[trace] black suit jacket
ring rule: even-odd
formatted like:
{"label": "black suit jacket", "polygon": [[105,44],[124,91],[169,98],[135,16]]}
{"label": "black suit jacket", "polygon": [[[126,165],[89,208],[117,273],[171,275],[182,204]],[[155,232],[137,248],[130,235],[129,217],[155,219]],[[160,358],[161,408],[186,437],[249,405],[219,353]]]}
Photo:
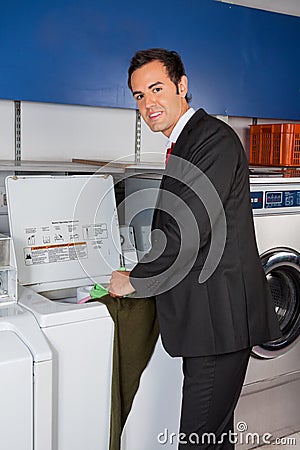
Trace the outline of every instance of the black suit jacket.
{"label": "black suit jacket", "polygon": [[229,126],[200,109],[190,119],[181,133],[174,148],[162,179],[152,225],[154,231],[151,250],[131,272],[130,281],[141,296],[156,296],[157,310],[163,344],[168,353],[173,356],[198,356],[227,353],[263,343],[279,337],[280,331],[271,296],[257,250],[252,214],[249,185],[248,164],[245,153],[237,135]]}

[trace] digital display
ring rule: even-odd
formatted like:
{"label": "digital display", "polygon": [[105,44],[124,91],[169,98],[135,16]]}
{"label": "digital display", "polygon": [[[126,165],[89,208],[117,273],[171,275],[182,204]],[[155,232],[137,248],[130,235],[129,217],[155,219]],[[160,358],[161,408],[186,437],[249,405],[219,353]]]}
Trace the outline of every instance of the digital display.
{"label": "digital display", "polygon": [[283,192],[270,192],[266,193],[266,206],[269,204],[275,204],[282,203],[282,200]]}
{"label": "digital display", "polygon": [[270,191],[265,193],[265,208],[291,208],[300,206],[300,190],[288,190],[286,191],[278,191],[270,192]]}

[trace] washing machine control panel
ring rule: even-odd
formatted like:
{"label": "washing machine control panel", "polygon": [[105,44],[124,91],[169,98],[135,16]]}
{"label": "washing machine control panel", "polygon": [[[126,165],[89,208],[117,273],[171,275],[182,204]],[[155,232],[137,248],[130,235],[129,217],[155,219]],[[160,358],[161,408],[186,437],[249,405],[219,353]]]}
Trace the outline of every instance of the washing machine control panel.
{"label": "washing machine control panel", "polygon": [[278,189],[280,190],[251,191],[251,199],[252,209],[256,210],[259,209],[264,209],[289,208],[295,208],[300,207],[300,189],[290,190],[284,190]]}
{"label": "washing machine control panel", "polygon": [[291,207],[300,206],[300,190],[291,190],[287,191],[270,191],[265,193],[265,208],[274,208]]}

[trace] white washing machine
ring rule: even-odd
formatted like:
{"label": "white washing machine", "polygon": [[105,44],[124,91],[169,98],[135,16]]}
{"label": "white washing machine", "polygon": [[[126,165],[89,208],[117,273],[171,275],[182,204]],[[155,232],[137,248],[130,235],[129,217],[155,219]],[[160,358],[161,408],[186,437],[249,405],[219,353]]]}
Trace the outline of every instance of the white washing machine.
{"label": "white washing machine", "polygon": [[6,450],[36,450],[43,449],[52,450],[52,422],[51,418],[52,402],[52,352],[36,320],[33,315],[17,304],[17,273],[13,248],[11,239],[4,235],[0,235],[0,396],[1,400],[0,407],[0,447]]}
{"label": "white washing machine", "polygon": [[[34,315],[52,350],[53,356],[53,450],[108,450],[109,433],[113,338],[113,322],[105,306],[97,302],[93,303],[77,304],[76,288],[94,284],[107,282],[112,271],[120,267],[120,241],[112,176],[91,176],[58,177],[53,176],[7,177],[6,184],[11,234],[15,245],[20,287],[20,304]],[[45,449],[43,445],[36,450]]]}
{"label": "white washing machine", "polygon": [[[251,186],[251,195],[258,248],[274,300],[282,332],[282,338],[253,349],[242,393],[237,410],[237,420],[247,423],[248,432],[257,433],[261,435],[269,433],[274,437],[284,436],[300,430],[299,394],[300,390],[300,240],[300,178],[268,177],[259,176],[250,178]],[[253,445],[246,445],[241,448],[251,448],[255,446],[255,440]]]}

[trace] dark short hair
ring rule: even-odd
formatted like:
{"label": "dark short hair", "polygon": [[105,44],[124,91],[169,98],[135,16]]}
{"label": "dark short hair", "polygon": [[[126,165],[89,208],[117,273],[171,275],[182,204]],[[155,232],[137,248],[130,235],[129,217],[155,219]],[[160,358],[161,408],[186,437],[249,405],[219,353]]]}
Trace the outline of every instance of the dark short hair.
{"label": "dark short hair", "polygon": [[[152,48],[150,49],[137,51],[133,57],[132,57],[128,71],[128,87],[132,92],[131,77],[134,71],[140,68],[144,65],[153,61],[160,61],[165,67],[167,71],[168,75],[170,79],[175,85],[178,90],[178,84],[181,79],[183,75],[186,75],[184,66],[181,58],[176,51],[172,51],[162,48]],[[192,97],[187,94],[185,98],[188,103]]]}

